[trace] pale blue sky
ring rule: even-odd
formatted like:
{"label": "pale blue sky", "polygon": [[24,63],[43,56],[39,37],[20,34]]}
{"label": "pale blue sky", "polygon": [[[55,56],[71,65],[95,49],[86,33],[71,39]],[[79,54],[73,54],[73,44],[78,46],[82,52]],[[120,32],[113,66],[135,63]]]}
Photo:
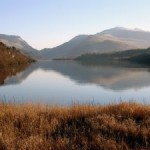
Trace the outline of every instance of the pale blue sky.
{"label": "pale blue sky", "polygon": [[150,30],[150,0],[0,0],[0,20],[1,18],[0,27],[0,33],[4,34],[8,34],[19,35],[31,45],[35,48],[41,49],[45,47],[52,47],[60,44],[79,34],[93,34],[101,31],[105,29],[114,27],[119,26],[130,28],[140,28],[146,30]]}

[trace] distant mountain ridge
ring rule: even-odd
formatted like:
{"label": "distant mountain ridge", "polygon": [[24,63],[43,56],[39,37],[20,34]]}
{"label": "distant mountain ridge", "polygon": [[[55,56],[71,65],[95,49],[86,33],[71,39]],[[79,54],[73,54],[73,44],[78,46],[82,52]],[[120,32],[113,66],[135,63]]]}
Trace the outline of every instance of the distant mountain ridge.
{"label": "distant mountain ridge", "polygon": [[134,28],[136,29],[129,29],[121,27],[118,27],[114,28],[102,31],[102,32],[95,34],[99,36],[110,35],[117,38],[118,40],[126,42],[130,44],[138,45],[138,48],[140,45],[140,48],[146,48],[150,46],[150,33],[149,31],[145,31],[140,29]]}
{"label": "distant mountain ridge", "polygon": [[147,32],[139,29],[135,29],[133,30],[121,27],[115,27],[117,28],[112,28],[93,35],[81,35],[77,36],[69,41],[61,45],[54,48],[50,48],[44,49],[41,51],[40,52],[42,55],[48,59],[57,58],[73,58],[79,56],[83,54],[90,53],[108,53],[113,52],[122,51],[130,49],[147,48],[150,46],[150,32]]}
{"label": "distant mountain ridge", "polygon": [[99,54],[105,53],[118,52],[127,50],[132,49],[144,49],[150,47],[150,32],[141,30],[136,28],[137,29],[129,29],[121,27],[115,27],[95,34],[93,35],[79,35],[73,38],[69,41],[56,47],[52,48],[46,48],[40,51],[37,50],[33,48],[25,41],[20,37],[18,36],[0,34],[0,42],[4,43],[8,46],[13,46],[20,50],[23,54],[26,54],[33,58],[40,59],[44,59],[65,58],[75,58],[84,54],[91,53],[101,53]]}
{"label": "distant mountain ridge", "polygon": [[8,46],[11,47],[13,46],[20,50],[22,53],[30,56],[34,58],[37,57],[39,57],[39,51],[33,48],[25,41],[20,37],[19,36],[11,35],[0,34],[0,42],[2,42]]}

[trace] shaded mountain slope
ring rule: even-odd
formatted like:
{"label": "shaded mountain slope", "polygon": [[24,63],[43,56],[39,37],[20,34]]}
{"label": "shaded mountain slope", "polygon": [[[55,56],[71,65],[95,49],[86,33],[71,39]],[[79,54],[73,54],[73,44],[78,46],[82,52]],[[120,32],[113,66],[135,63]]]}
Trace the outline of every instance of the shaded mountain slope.
{"label": "shaded mountain slope", "polygon": [[20,37],[19,36],[9,35],[0,34],[0,42],[1,42],[5,44],[9,47],[15,47],[20,50],[23,54],[25,54],[34,58],[36,58],[40,57],[39,55],[39,51],[33,48],[25,41]]}
{"label": "shaded mountain slope", "polygon": [[8,47],[4,44],[0,42],[0,67],[2,68],[12,66],[17,66],[23,64],[28,64],[34,60],[32,59],[31,58],[27,56],[22,54],[21,52],[14,47]]}
{"label": "shaded mountain slope", "polygon": [[92,54],[84,54],[76,58],[75,60],[80,62],[83,63],[88,64],[86,63],[90,64],[107,63],[120,63],[126,61],[130,63],[132,62],[133,63],[137,63],[145,65],[149,65],[150,63],[150,48],[146,49],[142,49],[128,50],[120,52],[107,53],[103,54],[94,53]]}

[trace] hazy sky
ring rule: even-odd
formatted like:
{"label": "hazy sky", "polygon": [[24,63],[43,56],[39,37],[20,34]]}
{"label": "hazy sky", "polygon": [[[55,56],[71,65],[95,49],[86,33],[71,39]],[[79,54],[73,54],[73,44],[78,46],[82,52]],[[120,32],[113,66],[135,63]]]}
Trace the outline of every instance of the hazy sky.
{"label": "hazy sky", "polygon": [[31,45],[35,48],[41,49],[45,47],[53,47],[62,43],[79,34],[93,34],[101,31],[105,29],[120,26],[131,28],[141,28],[146,30],[150,30],[150,0],[0,0],[0,33],[4,34],[8,34],[19,35]]}

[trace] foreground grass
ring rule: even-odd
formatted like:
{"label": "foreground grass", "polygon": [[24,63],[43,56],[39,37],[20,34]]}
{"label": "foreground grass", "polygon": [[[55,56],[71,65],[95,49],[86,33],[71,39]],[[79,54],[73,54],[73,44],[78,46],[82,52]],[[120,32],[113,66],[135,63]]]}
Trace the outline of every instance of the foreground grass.
{"label": "foreground grass", "polygon": [[82,106],[76,105],[69,107],[51,107],[39,105],[27,104],[12,104],[0,103],[0,150],[67,150],[75,150],[79,149],[88,150],[100,150],[98,149],[107,150],[113,150],[117,149],[121,150],[136,149],[150,149],[150,106],[139,105],[134,103],[123,103],[114,105],[102,106]]}

